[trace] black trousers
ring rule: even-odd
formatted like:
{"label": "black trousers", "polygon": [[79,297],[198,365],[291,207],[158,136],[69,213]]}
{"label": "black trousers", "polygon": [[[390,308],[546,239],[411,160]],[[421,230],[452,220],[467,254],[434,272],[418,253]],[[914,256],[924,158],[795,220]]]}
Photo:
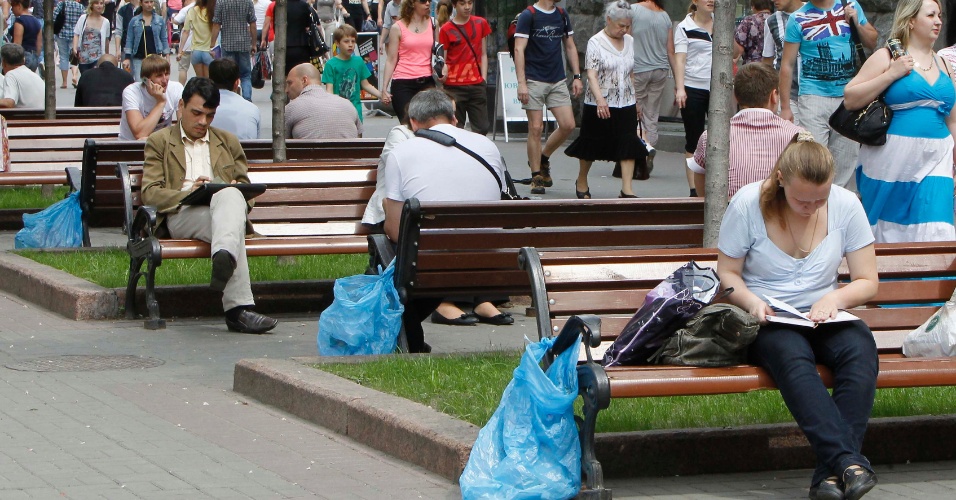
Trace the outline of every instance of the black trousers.
{"label": "black trousers", "polygon": [[415,79],[392,79],[391,86],[392,106],[400,123],[406,123],[406,117],[407,107],[413,96],[422,90],[435,87],[435,83],[432,77],[428,76]]}
{"label": "black trousers", "polygon": [[687,100],[684,108],[679,109],[684,124],[686,141],[685,146],[685,151],[692,154],[696,151],[698,142],[705,128],[706,121],[709,105],[710,91],[684,86],[687,96]]}
{"label": "black trousers", "polygon": [[446,92],[454,97],[456,104],[456,117],[459,128],[465,128],[466,116],[471,122],[471,127],[474,132],[485,136],[490,128],[488,115],[487,86],[484,82],[474,85],[457,86],[447,85],[443,87]]}

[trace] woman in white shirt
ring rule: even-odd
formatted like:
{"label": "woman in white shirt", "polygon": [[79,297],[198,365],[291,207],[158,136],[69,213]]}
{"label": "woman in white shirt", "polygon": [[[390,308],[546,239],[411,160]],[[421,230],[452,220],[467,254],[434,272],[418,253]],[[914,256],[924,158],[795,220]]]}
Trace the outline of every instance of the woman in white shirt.
{"label": "woman in white shirt", "polygon": [[636,161],[644,161],[648,152],[637,135],[637,111],[632,75],[634,64],[633,40],[629,33],[632,21],[630,8],[626,1],[618,0],[607,5],[605,12],[606,27],[591,38],[587,45],[585,66],[588,83],[583,109],[580,136],[564,150],[567,155],[579,159],[579,172],[575,188],[577,199],[591,199],[587,177],[592,164],[595,160],[620,162],[622,175],[620,198],[636,198],[631,185]]}
{"label": "woman in white shirt", "polygon": [[[861,306],[877,294],[878,282],[873,237],[863,207],[854,194],[833,184],[834,160],[827,148],[814,142],[808,132],[799,133],[796,141],[785,149],[767,180],[746,185],[736,193],[725,214],[719,234],[717,272],[723,288],[734,288],[728,300],[754,315],[763,325],[749,351],[751,362],[764,368],[773,378],[789,410],[809,441],[817,459],[809,495],[810,499],[858,499],[875,486],[878,480],[860,449],[874,400],[879,361],[875,341],[869,327],[860,320],[825,323],[841,310]],[[769,321],[775,314],[766,297],[774,297],[808,313],[808,317],[819,325],[813,328]],[[817,371],[816,364],[827,366],[834,376],[832,397]],[[845,256],[851,281],[840,288],[837,282],[838,270]]]}
{"label": "woman in white shirt", "polygon": [[[692,158],[705,127],[710,94],[714,0],[692,0],[688,14],[674,31],[674,45],[675,57],[673,69],[675,81],[675,103],[680,109],[685,131],[685,158]],[[684,168],[691,196],[697,196],[693,180],[693,171]]]}

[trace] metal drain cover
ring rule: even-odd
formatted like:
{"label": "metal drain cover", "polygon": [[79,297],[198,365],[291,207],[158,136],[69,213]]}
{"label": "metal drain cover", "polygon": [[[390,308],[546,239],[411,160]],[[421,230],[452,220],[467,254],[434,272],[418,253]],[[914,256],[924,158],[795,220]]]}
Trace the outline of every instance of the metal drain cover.
{"label": "metal drain cover", "polygon": [[129,355],[64,355],[38,358],[5,365],[6,368],[18,371],[47,372],[73,372],[115,370],[138,368],[142,369],[155,367],[164,364],[163,360],[154,358]]}

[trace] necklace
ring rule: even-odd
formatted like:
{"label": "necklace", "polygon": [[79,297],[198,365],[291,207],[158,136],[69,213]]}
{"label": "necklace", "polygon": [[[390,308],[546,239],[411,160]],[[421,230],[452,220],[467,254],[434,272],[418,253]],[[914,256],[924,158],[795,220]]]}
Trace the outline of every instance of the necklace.
{"label": "necklace", "polygon": [[931,57],[931,60],[929,66],[924,68],[921,64],[914,59],[914,66],[915,68],[925,72],[929,71],[933,68],[935,60],[936,59]]}
{"label": "necklace", "polygon": [[[799,251],[805,254],[809,254],[811,249],[804,249],[800,246],[798,241],[793,232],[793,225],[788,221],[788,228],[795,246],[796,246]],[[815,220],[811,236],[810,247],[812,247],[812,243],[815,238],[817,227],[819,220],[819,208],[815,213]]]}

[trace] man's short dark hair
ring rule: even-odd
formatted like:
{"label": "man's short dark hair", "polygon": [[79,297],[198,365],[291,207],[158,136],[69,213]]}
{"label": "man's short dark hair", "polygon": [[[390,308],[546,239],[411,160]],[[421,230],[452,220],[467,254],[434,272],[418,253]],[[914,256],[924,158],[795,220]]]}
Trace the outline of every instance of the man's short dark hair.
{"label": "man's short dark hair", "polygon": [[19,66],[24,64],[25,53],[23,48],[21,45],[14,43],[8,43],[0,47],[0,58],[9,65],[14,66]]}
{"label": "man's short dark hair", "polygon": [[780,77],[770,65],[762,63],[749,63],[740,68],[734,78],[734,94],[740,106],[751,108],[760,108],[767,105],[772,91],[778,87]]}
{"label": "man's short dark hair", "polygon": [[409,118],[423,123],[435,118],[444,117],[450,121],[454,119],[454,106],[453,101],[449,95],[441,90],[432,88],[421,91],[414,96],[410,102],[408,108],[408,114]]}
{"label": "man's short dark hair", "polygon": [[231,91],[234,89],[235,83],[240,77],[240,73],[238,65],[230,59],[222,58],[213,61],[209,66],[209,77],[219,89]]}
{"label": "man's short dark hair", "polygon": [[213,81],[207,78],[199,77],[192,77],[186,84],[182,93],[182,99],[184,103],[188,103],[193,95],[197,95],[204,100],[204,108],[216,110],[220,103],[220,94]]}

